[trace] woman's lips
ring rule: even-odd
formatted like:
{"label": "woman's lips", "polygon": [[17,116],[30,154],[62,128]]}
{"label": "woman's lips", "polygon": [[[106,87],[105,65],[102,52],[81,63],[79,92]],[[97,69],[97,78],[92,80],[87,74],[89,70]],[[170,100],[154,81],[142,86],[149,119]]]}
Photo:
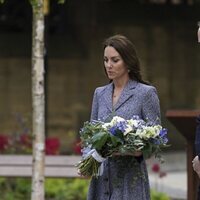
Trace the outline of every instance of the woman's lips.
{"label": "woman's lips", "polygon": [[109,75],[113,75],[115,73],[111,71],[107,71],[107,72]]}

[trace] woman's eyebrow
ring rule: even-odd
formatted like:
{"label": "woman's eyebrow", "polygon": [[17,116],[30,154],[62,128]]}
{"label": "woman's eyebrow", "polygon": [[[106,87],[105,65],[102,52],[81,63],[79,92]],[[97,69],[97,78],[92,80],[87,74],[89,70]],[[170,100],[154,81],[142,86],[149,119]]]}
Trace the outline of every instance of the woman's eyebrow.
{"label": "woman's eyebrow", "polygon": [[[109,57],[112,58],[120,58],[120,56],[111,56],[113,57]],[[104,56],[104,58],[109,58],[106,56]]]}

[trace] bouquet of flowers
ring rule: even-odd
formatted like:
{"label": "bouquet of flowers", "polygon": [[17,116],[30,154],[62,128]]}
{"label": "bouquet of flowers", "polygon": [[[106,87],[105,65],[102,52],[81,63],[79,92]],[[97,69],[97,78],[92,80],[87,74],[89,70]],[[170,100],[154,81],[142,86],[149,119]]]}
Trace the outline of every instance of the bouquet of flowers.
{"label": "bouquet of flowers", "polygon": [[85,122],[83,127],[80,131],[81,142],[83,149],[83,158],[77,165],[79,173],[84,176],[93,176],[97,177],[102,174],[100,165],[106,158],[111,156],[116,153],[124,155],[133,153],[138,151],[143,153],[144,158],[148,158],[153,155],[156,157],[161,158],[160,152],[162,147],[168,146],[167,131],[166,129],[159,125],[154,125],[151,123],[140,119],[136,116],[130,120],[126,120],[116,115],[109,123],[105,123],[100,121]]}

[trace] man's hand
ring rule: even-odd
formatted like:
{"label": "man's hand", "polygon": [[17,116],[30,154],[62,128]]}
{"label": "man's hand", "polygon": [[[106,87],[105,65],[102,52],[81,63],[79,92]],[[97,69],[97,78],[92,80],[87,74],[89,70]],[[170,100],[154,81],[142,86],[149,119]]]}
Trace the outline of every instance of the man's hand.
{"label": "man's hand", "polygon": [[193,159],[192,164],[193,162],[193,167],[194,171],[196,171],[197,175],[198,173],[199,179],[200,177],[200,164],[199,157],[197,156]]}

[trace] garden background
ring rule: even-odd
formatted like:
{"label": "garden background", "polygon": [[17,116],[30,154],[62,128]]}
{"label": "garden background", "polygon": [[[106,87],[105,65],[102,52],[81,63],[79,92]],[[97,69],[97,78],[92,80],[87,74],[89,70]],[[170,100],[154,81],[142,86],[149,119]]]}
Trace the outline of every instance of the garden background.
{"label": "garden background", "polygon": [[[169,1],[161,0],[153,1],[137,0],[133,1],[129,0],[68,0],[61,6],[55,1],[50,1],[50,11],[46,19],[46,98],[47,108],[46,112],[47,128],[46,126],[47,143],[54,152],[46,152],[50,154],[70,154],[79,153],[79,148],[75,145],[78,141],[78,132],[84,121],[89,120],[92,97],[95,88],[107,83],[103,68],[103,58],[102,43],[105,38],[118,33],[123,34],[132,40],[136,47],[141,61],[144,78],[149,81],[157,88],[160,100],[163,126],[168,128],[171,146],[170,151],[185,151],[186,142],[179,132],[165,119],[165,114],[168,109],[200,109],[200,77],[200,58],[199,53],[200,47],[197,43],[197,23],[200,19],[200,6],[197,1],[188,1],[174,0]],[[31,6],[27,0],[7,0],[4,5],[0,5],[0,151],[6,153],[30,153],[32,112],[31,103],[31,27],[32,21]]]}

